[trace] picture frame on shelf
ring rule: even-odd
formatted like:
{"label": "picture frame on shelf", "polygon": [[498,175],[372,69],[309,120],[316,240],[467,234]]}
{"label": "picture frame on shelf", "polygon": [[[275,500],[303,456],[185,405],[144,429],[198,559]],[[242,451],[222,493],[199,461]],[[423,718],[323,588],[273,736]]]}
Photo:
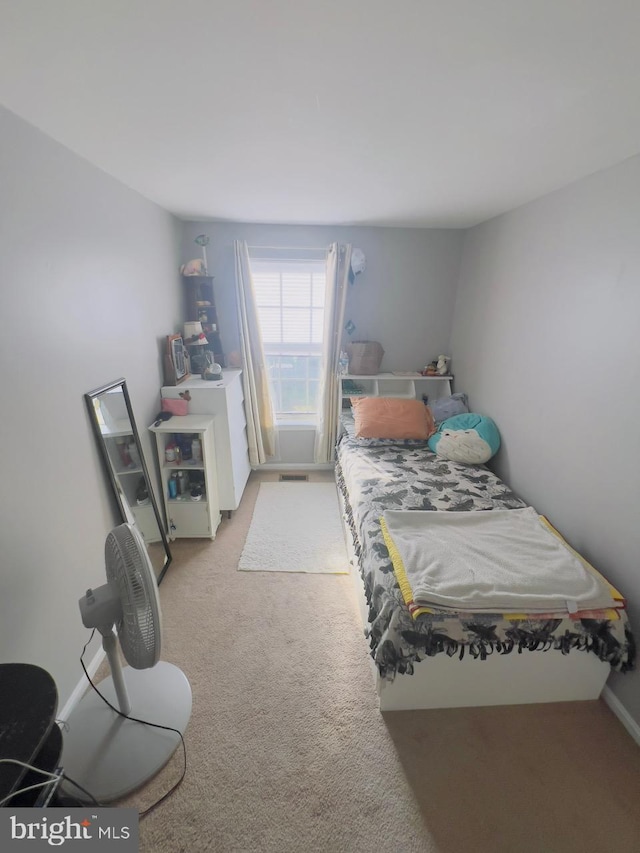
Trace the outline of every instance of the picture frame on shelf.
{"label": "picture frame on shelf", "polygon": [[189,357],[181,334],[176,334],[167,336],[167,343],[164,362],[165,381],[167,385],[176,385],[189,378],[190,374],[189,361]]}

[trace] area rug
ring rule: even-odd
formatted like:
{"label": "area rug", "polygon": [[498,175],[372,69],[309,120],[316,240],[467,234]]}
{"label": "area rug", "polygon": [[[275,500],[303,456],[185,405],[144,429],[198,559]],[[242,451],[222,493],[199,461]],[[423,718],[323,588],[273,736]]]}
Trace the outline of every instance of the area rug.
{"label": "area rug", "polygon": [[262,482],[260,486],[248,534],[238,567],[238,570],[316,573],[348,573],[349,567],[335,483],[291,482]]}

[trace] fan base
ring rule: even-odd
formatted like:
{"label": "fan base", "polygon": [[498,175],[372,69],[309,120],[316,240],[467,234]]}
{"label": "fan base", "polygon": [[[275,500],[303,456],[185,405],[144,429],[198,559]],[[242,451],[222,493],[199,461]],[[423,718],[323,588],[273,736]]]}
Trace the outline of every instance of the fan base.
{"label": "fan base", "polygon": [[[83,697],[68,719],[68,730],[64,734],[64,744],[61,763],[65,773],[81,785],[101,803],[110,802],[124,796],[142,785],[164,766],[181,742],[177,733],[141,724],[121,717],[111,710],[91,688]],[[131,703],[130,716],[176,729],[184,733],[191,715],[192,697],[190,685],[184,673],[174,665],[161,661],[148,670],[136,670],[127,666],[122,671]],[[113,680],[110,676],[98,684],[98,689],[114,706],[118,707]],[[61,787],[67,795],[85,802],[92,802],[84,793],[65,781]]]}

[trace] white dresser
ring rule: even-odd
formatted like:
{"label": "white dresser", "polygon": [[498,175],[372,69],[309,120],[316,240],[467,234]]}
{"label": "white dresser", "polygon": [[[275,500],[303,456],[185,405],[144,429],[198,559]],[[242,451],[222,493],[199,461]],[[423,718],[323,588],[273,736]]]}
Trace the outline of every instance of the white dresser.
{"label": "white dresser", "polygon": [[[186,390],[190,392],[189,415],[214,415],[215,454],[220,510],[230,513],[238,507],[251,469],[249,463],[241,369],[224,369],[222,381],[209,381],[193,377],[175,386],[162,386],[161,391],[162,398],[178,398]],[[168,423],[174,420],[178,429],[179,416],[175,416]]]}

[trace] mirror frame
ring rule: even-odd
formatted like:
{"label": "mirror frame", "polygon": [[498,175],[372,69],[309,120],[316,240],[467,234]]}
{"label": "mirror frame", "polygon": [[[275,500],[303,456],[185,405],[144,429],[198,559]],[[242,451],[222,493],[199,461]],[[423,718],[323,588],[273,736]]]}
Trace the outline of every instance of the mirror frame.
{"label": "mirror frame", "polygon": [[149,497],[157,522],[165,552],[165,563],[156,578],[158,586],[172,561],[172,555],[170,550],[164,522],[158,508],[153,487],[146,464],[142,446],[136,424],[125,378],[121,378],[84,394],[87,407],[94,434],[100,449],[100,454],[110,482],[123,522],[127,522],[127,518],[121,495],[121,491],[115,476],[104,438],[97,420],[94,407],[94,400],[103,394],[118,388],[122,390],[132,433],[139,453],[142,472],[144,476],[148,487]]}

